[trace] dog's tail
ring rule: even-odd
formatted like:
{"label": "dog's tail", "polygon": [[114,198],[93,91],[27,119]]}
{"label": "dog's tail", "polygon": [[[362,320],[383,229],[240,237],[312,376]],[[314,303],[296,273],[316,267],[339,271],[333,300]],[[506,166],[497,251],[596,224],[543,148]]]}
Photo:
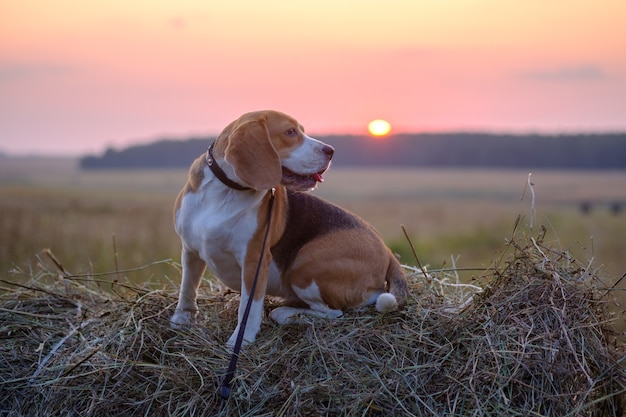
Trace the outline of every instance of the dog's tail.
{"label": "dog's tail", "polygon": [[383,313],[394,311],[403,307],[409,294],[409,291],[406,277],[399,263],[391,253],[386,277],[388,292],[380,294],[376,301],[376,310]]}

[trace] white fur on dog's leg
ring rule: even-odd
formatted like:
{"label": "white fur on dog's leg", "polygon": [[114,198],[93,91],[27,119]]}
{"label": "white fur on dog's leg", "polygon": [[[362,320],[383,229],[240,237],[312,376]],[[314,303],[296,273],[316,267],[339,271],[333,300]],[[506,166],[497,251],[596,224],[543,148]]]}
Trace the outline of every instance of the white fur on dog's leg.
{"label": "white fur on dog's leg", "polygon": [[[256,337],[260,330],[263,314],[263,304],[264,300],[263,298],[259,300],[253,300],[251,305],[243,338],[242,345],[243,346],[253,343],[255,341]],[[235,345],[240,328],[248,298],[245,288],[242,292],[238,314],[238,323],[235,330],[227,342],[227,347],[232,349]]]}
{"label": "white fur on dog's leg", "polygon": [[[243,338],[242,343],[242,347],[250,344],[254,342],[256,338],[258,331],[249,330],[249,326],[246,326],[246,331]],[[240,326],[238,325],[226,344],[227,347],[232,350],[234,348],[239,332]]]}
{"label": "white fur on dog's leg", "polygon": [[176,329],[180,329],[189,326],[193,321],[197,312],[195,311],[187,311],[176,309],[175,312],[170,319],[170,324],[171,328]]}
{"label": "white fur on dog's leg", "polygon": [[398,306],[397,300],[393,294],[389,293],[382,293],[377,298],[375,307],[377,311],[382,313],[386,313],[397,310]]}
{"label": "white fur on dog's leg", "polygon": [[[232,350],[234,349],[239,332],[240,327],[238,325],[235,330],[229,339],[226,343],[226,347]],[[250,341],[245,339],[245,333],[242,342],[242,347],[249,344],[253,342],[254,340]]]}

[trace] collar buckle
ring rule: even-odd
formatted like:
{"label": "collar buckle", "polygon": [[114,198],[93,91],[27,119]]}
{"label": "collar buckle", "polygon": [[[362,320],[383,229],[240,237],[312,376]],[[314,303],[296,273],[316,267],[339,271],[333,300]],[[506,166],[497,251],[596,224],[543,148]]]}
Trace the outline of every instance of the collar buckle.
{"label": "collar buckle", "polygon": [[207,165],[215,176],[218,179],[225,185],[233,189],[241,191],[252,190],[252,188],[242,185],[228,178],[222,169],[218,165],[215,161],[213,154],[213,149],[214,143],[209,146],[209,147],[206,153],[205,158]]}

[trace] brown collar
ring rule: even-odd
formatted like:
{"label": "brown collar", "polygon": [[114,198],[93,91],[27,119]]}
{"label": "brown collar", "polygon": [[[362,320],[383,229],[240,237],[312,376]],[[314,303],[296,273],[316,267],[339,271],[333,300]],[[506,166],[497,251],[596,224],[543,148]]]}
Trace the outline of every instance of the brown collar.
{"label": "brown collar", "polygon": [[216,162],[212,152],[214,144],[211,144],[206,153],[205,159],[208,166],[211,170],[215,177],[219,179],[223,184],[233,189],[242,191],[251,190],[253,189],[235,182],[228,178],[224,172],[218,165]]}

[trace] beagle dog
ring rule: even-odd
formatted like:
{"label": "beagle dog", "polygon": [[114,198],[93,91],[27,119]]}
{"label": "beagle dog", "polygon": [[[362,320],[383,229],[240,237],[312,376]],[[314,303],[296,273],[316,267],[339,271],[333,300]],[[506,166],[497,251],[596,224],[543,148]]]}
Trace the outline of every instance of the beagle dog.
{"label": "beagle dog", "polygon": [[[374,304],[379,312],[393,311],[400,307],[408,295],[407,281],[399,263],[372,226],[349,212],[305,192],[315,187],[329,167],[334,151],[332,147],[305,134],[302,126],[292,117],[277,111],[259,111],[245,114],[228,125],[218,136],[207,152],[192,163],[187,182],[175,201],[174,214],[175,228],[182,241],[182,280],[177,307],[170,320],[173,327],[177,328],[191,324],[197,313],[196,297],[201,278],[207,266],[228,287],[241,293],[237,327],[226,345],[234,346],[249,297],[253,298],[243,337],[243,344],[253,343],[260,329],[265,295],[281,298],[285,303],[271,312],[270,317],[279,324],[299,322],[304,315],[328,318],[341,317],[344,311]],[[257,266],[260,271],[254,294],[250,294]],[[267,228],[266,248],[262,249]],[[275,202],[270,210],[272,194]]]}

